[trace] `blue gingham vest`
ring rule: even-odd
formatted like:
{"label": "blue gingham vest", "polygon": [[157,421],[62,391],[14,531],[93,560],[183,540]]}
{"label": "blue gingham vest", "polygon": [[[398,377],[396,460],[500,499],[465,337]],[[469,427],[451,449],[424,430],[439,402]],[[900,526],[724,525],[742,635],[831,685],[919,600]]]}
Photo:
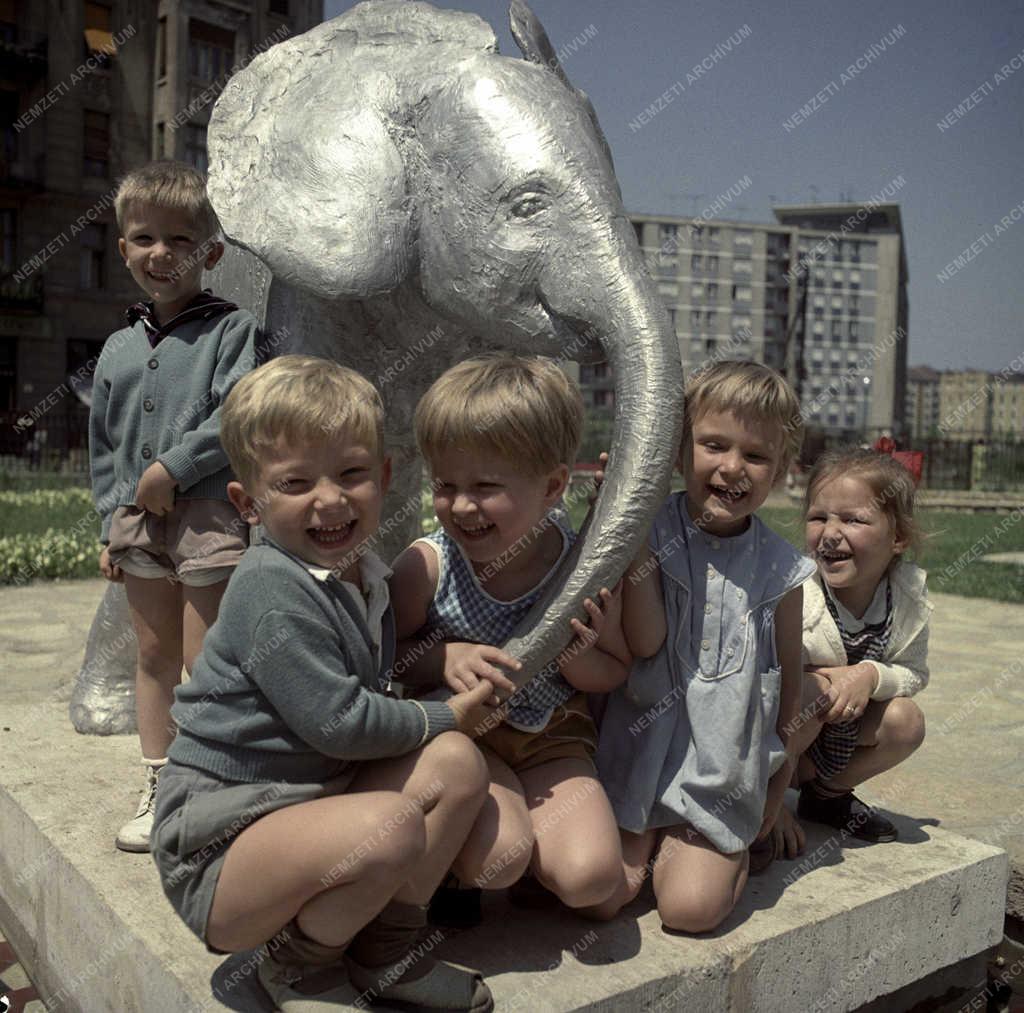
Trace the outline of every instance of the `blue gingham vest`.
{"label": "blue gingham vest", "polygon": [[[432,544],[438,554],[439,570],[437,590],[427,613],[426,630],[445,640],[482,643],[500,646],[507,640],[535,602],[575,541],[576,534],[552,512],[545,520],[555,524],[562,536],[562,550],[557,560],[539,584],[522,596],[511,601],[496,600],[482,588],[472,566],[455,541],[440,528],[422,539]],[[552,661],[511,697],[506,723],[526,732],[540,731],[546,726],[555,708],[568,700],[576,691],[561,675],[556,661]]]}

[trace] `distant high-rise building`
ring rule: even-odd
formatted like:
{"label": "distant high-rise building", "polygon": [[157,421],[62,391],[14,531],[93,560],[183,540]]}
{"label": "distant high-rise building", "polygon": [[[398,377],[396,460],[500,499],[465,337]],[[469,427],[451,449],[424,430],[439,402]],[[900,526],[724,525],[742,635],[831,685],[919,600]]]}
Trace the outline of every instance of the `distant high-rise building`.
{"label": "distant high-rise building", "polygon": [[[706,361],[733,357],[752,358],[786,372],[798,389],[807,423],[831,434],[862,437],[904,432],[907,337],[907,270],[898,204],[843,204],[776,207],[777,225],[645,215],[631,216],[650,270],[677,334],[684,369],[691,370]],[[591,405],[608,404],[604,386],[590,385],[586,370],[580,375]]]}
{"label": "distant high-rise building", "polygon": [[938,426],[941,420],[939,390],[940,372],[926,365],[909,367],[906,392],[906,410],[905,415],[910,438],[926,438],[940,435]]}
{"label": "distant high-rise building", "polygon": [[63,0],[61,4],[0,1],[0,265],[0,453],[18,453],[22,441],[49,428],[49,443],[84,447],[84,411],[72,389],[89,386],[91,369],[104,339],[123,322],[123,308],[141,296],[117,254],[113,198],[118,177],[154,157],[173,157],[206,169],[206,127],[214,101],[231,73],[265,48],[322,21],[324,0]]}

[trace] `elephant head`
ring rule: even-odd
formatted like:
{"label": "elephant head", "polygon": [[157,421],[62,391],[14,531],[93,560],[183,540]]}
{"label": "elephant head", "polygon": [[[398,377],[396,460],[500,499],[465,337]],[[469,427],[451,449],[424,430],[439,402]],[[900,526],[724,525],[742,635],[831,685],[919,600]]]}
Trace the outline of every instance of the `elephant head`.
{"label": "elephant head", "polygon": [[[409,382],[384,392],[391,427],[404,424],[407,462],[412,460],[409,420],[418,393],[450,363],[485,346],[582,360],[608,358],[615,379],[616,417],[609,470],[584,538],[508,648],[524,662],[516,681],[527,680],[570,640],[569,617],[584,617],[583,598],[617,582],[666,493],[679,438],[682,378],[677,341],[644,268],[633,228],[625,214],[608,149],[588,99],[569,84],[538,21],[522,0],[512,0],[512,27],[525,59],[499,57],[493,33],[481,19],[412,0],[368,0],[341,16],[264,53],[231,79],[214,109],[209,132],[210,194],[228,238],[255,254],[273,274],[267,313],[292,336],[278,351],[306,350],[333,357],[380,381],[392,362],[408,360],[431,334],[430,354],[407,371]],[[405,493],[415,495],[420,472],[409,465]]]}

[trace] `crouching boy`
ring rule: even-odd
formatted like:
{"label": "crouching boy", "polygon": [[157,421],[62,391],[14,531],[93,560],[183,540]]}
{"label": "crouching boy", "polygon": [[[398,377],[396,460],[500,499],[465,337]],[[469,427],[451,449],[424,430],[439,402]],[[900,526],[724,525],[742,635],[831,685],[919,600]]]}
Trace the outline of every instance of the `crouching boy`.
{"label": "crouching boy", "polygon": [[394,624],[386,577],[391,573],[366,544],[378,527],[391,464],[383,454],[383,409],[377,392],[361,375],[322,359],[290,355],[273,360],[239,381],[224,406],[220,436],[237,479],[228,486],[231,500],[250,524],[263,524],[264,541],[250,548],[233,574],[190,681],[178,688],[172,712],[179,729],[160,780],[151,850],[171,905],[212,952],[233,952],[265,945],[258,977],[280,1009],[330,1009],[365,1008],[368,1001],[485,1012],[494,1006],[480,974],[426,956],[410,958],[432,894],[458,853],[487,795],[487,767],[465,732],[487,720],[493,687],[486,682],[443,703],[398,700],[384,693],[394,654]]}

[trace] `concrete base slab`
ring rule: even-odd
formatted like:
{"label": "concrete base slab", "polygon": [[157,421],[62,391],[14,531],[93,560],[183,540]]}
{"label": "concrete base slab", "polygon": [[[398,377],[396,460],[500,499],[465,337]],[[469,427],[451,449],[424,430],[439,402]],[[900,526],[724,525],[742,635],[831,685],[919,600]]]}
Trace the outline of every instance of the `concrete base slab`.
{"label": "concrete base slab", "polygon": [[[431,937],[441,954],[484,970],[500,1011],[627,1010],[775,1011],[852,1009],[993,946],[1001,939],[1007,871],[1005,852],[907,817],[897,817],[902,839],[896,844],[868,846],[841,841],[810,825],[806,854],[797,862],[781,862],[748,886],[740,905],[719,932],[696,938],[664,933],[649,897],[642,897],[614,922],[594,925],[566,911],[520,911],[499,896],[487,897],[485,925],[469,932]],[[210,955],[177,919],[163,897],[150,858],[117,853],[112,834],[134,807],[141,776],[135,737],[81,737],[71,730],[63,701],[5,705],[0,758],[0,920],[49,1004],[70,1011],[267,1010],[270,1006],[255,981],[256,958],[252,954]]]}

